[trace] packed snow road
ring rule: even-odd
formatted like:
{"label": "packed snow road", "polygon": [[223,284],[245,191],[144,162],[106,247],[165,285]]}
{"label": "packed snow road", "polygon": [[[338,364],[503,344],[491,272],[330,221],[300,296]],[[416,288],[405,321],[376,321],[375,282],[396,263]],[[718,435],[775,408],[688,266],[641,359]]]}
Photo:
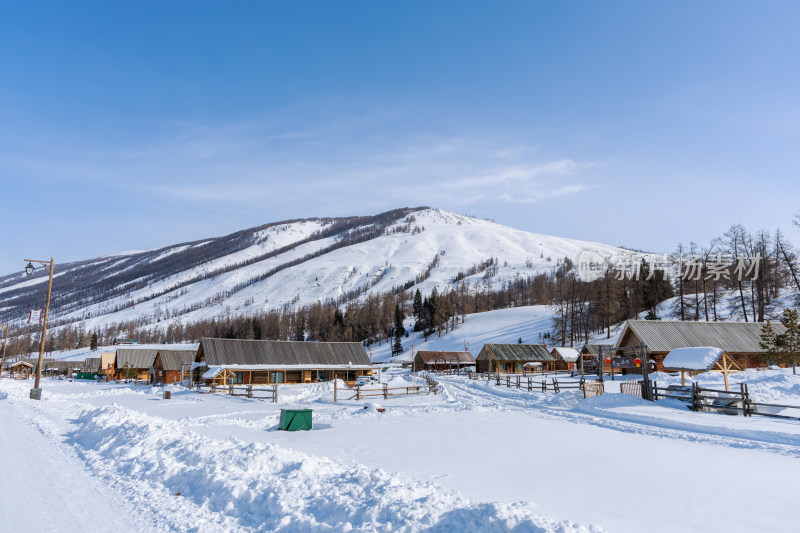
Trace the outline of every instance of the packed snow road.
{"label": "packed snow road", "polygon": [[[75,469],[61,468],[84,492],[95,486],[106,486],[104,496],[123,523],[161,531],[306,531],[310,530],[415,531],[431,529],[442,531],[790,531],[795,528],[790,513],[800,469],[800,427],[799,423],[690,412],[670,402],[651,403],[615,393],[584,401],[575,391],[544,395],[451,376],[441,378],[442,394],[381,399],[385,413],[362,409],[364,402],[333,401],[330,383],[281,387],[281,404],[173,389],[172,400],[161,400],[158,388],[45,380],[42,402],[26,400],[29,383],[0,381],[0,409],[22,414],[6,422],[21,435],[33,433],[54,451],[73,458]],[[309,432],[276,432],[280,407],[313,408],[315,429]],[[773,385],[764,385],[764,394],[793,395],[800,386],[800,379],[783,376]],[[391,382],[401,384],[412,378],[396,374]],[[15,441],[1,441],[3,448],[13,449]],[[729,505],[744,497],[747,505]]]}

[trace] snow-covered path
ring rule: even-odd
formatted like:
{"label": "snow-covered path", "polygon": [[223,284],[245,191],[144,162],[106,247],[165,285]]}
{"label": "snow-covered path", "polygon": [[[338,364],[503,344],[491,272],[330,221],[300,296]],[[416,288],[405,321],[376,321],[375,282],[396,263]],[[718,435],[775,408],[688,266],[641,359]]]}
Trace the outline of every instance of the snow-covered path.
{"label": "snow-covered path", "polygon": [[[789,531],[794,527],[791,514],[800,467],[800,423],[689,412],[683,406],[668,402],[648,403],[627,395],[610,394],[584,401],[577,391],[542,394],[444,375],[441,395],[406,396],[380,401],[387,409],[384,414],[362,409],[364,401],[332,401],[332,383],[281,387],[281,404],[173,389],[173,399],[162,401],[159,388],[46,380],[43,402],[27,401],[25,384],[0,382],[4,422],[17,440],[2,443],[21,452],[26,438],[57,451],[45,472],[61,468],[64,480],[79,479],[78,498],[94,498],[87,491],[102,482],[111,506],[145,520],[156,531],[306,531],[310,530],[415,531],[597,531],[628,532]],[[301,407],[314,409],[314,431],[282,432],[275,429],[281,407]],[[761,374],[763,393],[791,396],[800,385],[800,377]],[[385,377],[397,386],[419,379],[391,371]],[[729,505],[744,495],[747,505]]]}
{"label": "snow-covered path", "polygon": [[93,477],[80,460],[66,448],[53,445],[42,432],[49,428],[35,428],[28,413],[20,412],[19,408],[6,401],[0,401],[0,456],[3,460],[0,499],[2,510],[0,514],[0,532],[51,532],[62,531],[134,533],[143,531],[141,527],[133,524],[127,513],[128,509],[115,502],[97,478]]}

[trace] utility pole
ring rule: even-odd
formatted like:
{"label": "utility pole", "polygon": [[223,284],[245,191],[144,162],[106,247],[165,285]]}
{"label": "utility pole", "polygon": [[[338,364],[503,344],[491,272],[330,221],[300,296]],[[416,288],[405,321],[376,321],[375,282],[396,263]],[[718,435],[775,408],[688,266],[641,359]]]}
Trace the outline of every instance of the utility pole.
{"label": "utility pole", "polygon": [[30,392],[30,399],[41,400],[41,393],[40,382],[43,363],[43,357],[45,348],[47,324],[48,324],[49,308],[51,296],[54,266],[54,257],[49,262],[40,260],[34,260],[26,259],[23,261],[28,261],[25,271],[28,277],[32,275],[35,269],[32,263],[34,262],[38,263],[49,272],[49,279],[43,325],[42,330],[39,355],[34,387]]}
{"label": "utility pole", "polygon": [[1,379],[4,367],[9,331],[10,323],[6,323],[4,324],[0,324],[0,326],[5,326],[5,338],[3,348],[2,358],[0,361],[0,377]]}

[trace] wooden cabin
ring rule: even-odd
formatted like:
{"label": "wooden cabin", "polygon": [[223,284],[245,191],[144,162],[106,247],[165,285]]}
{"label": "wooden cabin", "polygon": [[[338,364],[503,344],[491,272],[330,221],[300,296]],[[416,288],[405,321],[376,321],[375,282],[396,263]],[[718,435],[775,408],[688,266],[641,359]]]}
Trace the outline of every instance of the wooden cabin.
{"label": "wooden cabin", "polygon": [[358,342],[310,342],[203,338],[194,361],[201,364],[195,371],[195,380],[219,384],[291,384],[320,382],[340,379],[351,385],[361,376],[371,374],[373,368],[368,355],[362,344]]}
{"label": "wooden cabin", "polygon": [[728,374],[744,370],[738,361],[719,348],[713,347],[692,347],[690,348],[680,348],[670,351],[664,359],[663,364],[664,371],[681,371],[682,385],[685,385],[685,375],[687,371],[691,376],[706,372],[719,372],[723,374],[724,378],[725,390],[729,390]]}
{"label": "wooden cabin", "polygon": [[80,361],[65,361],[47,360],[44,362],[42,375],[49,376],[71,376],[75,372],[79,372],[84,363]]}
{"label": "wooden cabin", "polygon": [[[585,373],[597,373],[597,368],[598,360],[601,350],[604,358],[611,356],[612,351],[615,347],[611,344],[591,344],[587,343],[581,348],[579,357],[576,363],[576,370]],[[611,372],[611,364],[604,364],[604,371]]]}
{"label": "wooden cabin", "polygon": [[433,371],[441,371],[459,369],[470,366],[475,366],[476,360],[469,351],[429,351],[421,350],[416,353],[412,362],[412,372],[424,370]]}
{"label": "wooden cabin", "polygon": [[580,355],[577,349],[570,347],[554,347],[551,351],[551,353],[556,360],[555,363],[555,369],[562,371],[575,370],[576,364]]}
{"label": "wooden cabin", "polygon": [[478,372],[505,373],[522,373],[537,363],[541,364],[536,366],[546,371],[554,370],[556,359],[547,349],[546,345],[530,344],[485,344],[476,359],[476,368]]}
{"label": "wooden cabin", "polygon": [[145,348],[134,345],[130,347],[119,346],[116,351],[115,366],[115,378],[119,380],[125,380],[150,381],[154,361],[158,352],[158,348]]}
{"label": "wooden cabin", "polygon": [[13,363],[8,364],[7,369],[9,373],[9,377],[13,379],[25,379],[30,378],[32,374],[34,369],[34,365],[26,361],[19,360]]}
{"label": "wooden cabin", "polygon": [[166,384],[179,382],[183,379],[189,379],[192,372],[192,364],[195,360],[197,353],[197,349],[180,350],[174,349],[159,349],[153,363],[153,374],[155,383]]}
{"label": "wooden cabin", "polygon": [[86,357],[82,366],[83,372],[96,373],[100,372],[100,366],[101,357]]}
{"label": "wooden cabin", "polygon": [[[669,352],[678,348],[705,347],[713,346],[722,350],[743,368],[755,368],[759,367],[760,357],[767,351],[760,347],[760,335],[763,322],[711,322],[628,320],[614,349],[637,347],[642,343],[647,351],[648,360],[655,360],[655,370],[664,370],[663,361]],[[785,329],[780,323],[772,325],[777,334],[783,334]]]}

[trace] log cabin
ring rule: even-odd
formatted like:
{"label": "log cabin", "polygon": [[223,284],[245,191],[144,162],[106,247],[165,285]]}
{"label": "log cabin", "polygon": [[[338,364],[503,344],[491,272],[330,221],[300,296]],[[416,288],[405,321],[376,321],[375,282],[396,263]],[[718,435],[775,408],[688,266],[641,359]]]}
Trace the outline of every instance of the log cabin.
{"label": "log cabin", "polygon": [[[663,363],[664,359],[669,352],[677,348],[706,347],[712,346],[720,348],[743,368],[759,368],[761,358],[766,352],[760,345],[760,335],[763,322],[705,322],[683,321],[628,320],[614,349],[636,347],[642,345],[646,348],[649,360],[655,361],[655,370],[664,370]],[[784,326],[778,323],[772,326],[777,335],[785,332]]]}
{"label": "log cabin", "polygon": [[555,347],[550,351],[556,360],[555,365],[555,369],[560,371],[575,370],[575,366],[580,354],[575,348],[569,347]]}
{"label": "log cabin", "polygon": [[134,345],[130,346],[120,346],[116,348],[115,369],[115,379],[134,379],[138,381],[150,381],[154,361],[158,351],[158,348],[145,348]]}
{"label": "log cabin", "polygon": [[167,384],[179,382],[183,379],[189,379],[192,369],[192,364],[195,360],[197,353],[197,349],[159,349],[153,363],[153,369],[154,383],[163,384]]}
{"label": "log cabin", "polygon": [[537,363],[541,366],[543,370],[550,371],[554,369],[556,360],[554,356],[548,351],[546,345],[530,344],[485,344],[476,359],[476,368],[478,372],[505,373],[521,373]]}
{"label": "log cabin", "polygon": [[201,341],[195,360],[197,366],[194,379],[209,384],[291,384],[320,382],[340,379],[351,385],[361,376],[371,374],[373,368],[364,346],[358,342],[319,342],[254,340],[205,338]]}
{"label": "log cabin", "polygon": [[470,366],[475,366],[476,360],[469,351],[431,351],[421,350],[416,353],[412,363],[413,367],[412,371],[416,372],[421,370],[438,371],[457,369]]}

